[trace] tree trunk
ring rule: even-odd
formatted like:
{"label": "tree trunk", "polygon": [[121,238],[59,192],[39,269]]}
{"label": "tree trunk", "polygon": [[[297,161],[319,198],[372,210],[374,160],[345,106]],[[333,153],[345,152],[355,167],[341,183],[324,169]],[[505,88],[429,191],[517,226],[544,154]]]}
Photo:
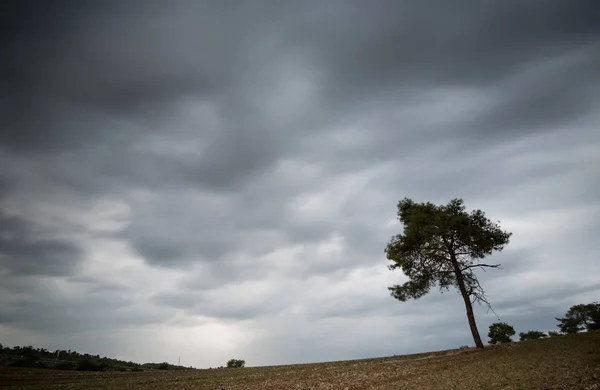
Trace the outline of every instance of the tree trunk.
{"label": "tree trunk", "polygon": [[467,292],[464,282],[463,276],[458,263],[452,255],[453,265],[457,280],[457,283],[465,304],[467,316],[469,324],[476,347],[476,348],[483,349],[484,345],[482,341],[477,327],[469,294]]}

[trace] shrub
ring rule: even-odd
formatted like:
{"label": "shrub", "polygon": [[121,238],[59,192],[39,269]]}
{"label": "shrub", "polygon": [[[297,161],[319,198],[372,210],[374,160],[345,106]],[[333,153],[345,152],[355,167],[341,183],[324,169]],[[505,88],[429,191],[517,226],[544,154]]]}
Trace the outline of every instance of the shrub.
{"label": "shrub", "polygon": [[496,344],[500,343],[501,344],[513,342],[512,341],[511,337],[515,335],[515,331],[512,326],[504,322],[497,322],[490,325],[488,335],[490,344]]}
{"label": "shrub", "polygon": [[73,364],[65,362],[60,362],[62,363],[57,363],[54,368],[56,369],[63,370],[71,370],[76,366]]}
{"label": "shrub", "polygon": [[21,367],[26,366],[26,361],[23,359],[12,359],[8,364],[8,366],[15,367]]}
{"label": "shrub", "polygon": [[227,368],[243,368],[245,365],[245,360],[237,359],[230,359],[227,363]]}
{"label": "shrub", "polygon": [[41,361],[36,361],[30,365],[30,367],[35,368],[51,368],[48,365]]}
{"label": "shrub", "polygon": [[168,370],[170,366],[168,362],[163,362],[158,365],[157,369],[162,370]]}
{"label": "shrub", "polygon": [[107,367],[103,362],[100,362],[95,359],[91,358],[93,359],[87,359],[81,360],[78,362],[76,370],[81,371],[105,371]]}
{"label": "shrub", "polygon": [[549,337],[556,337],[561,335],[561,333],[554,331],[549,331],[548,334]]}
{"label": "shrub", "polygon": [[520,341],[533,340],[535,340],[548,337],[545,333],[540,331],[535,330],[531,330],[527,332],[521,332],[519,333]]}

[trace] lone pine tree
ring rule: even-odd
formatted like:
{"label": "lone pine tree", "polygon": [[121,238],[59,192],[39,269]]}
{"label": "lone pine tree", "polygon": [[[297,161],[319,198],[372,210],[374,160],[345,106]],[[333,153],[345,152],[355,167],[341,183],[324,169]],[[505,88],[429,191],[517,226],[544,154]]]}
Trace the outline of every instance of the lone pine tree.
{"label": "lone pine tree", "polygon": [[441,292],[455,286],[463,298],[469,325],[477,348],[485,347],[478,331],[473,311],[473,303],[485,303],[489,306],[485,293],[474,272],[475,269],[498,268],[500,264],[486,264],[479,262],[494,251],[500,251],[507,245],[512,234],[501,230],[500,225],[489,220],[481,210],[475,210],[470,213],[466,212],[463,199],[453,199],[446,205],[435,205],[431,203],[416,203],[406,197],[398,203],[398,219],[403,224],[404,230],[402,234],[392,237],[385,250],[388,259],[394,263],[388,267],[391,271],[400,267],[409,280],[403,284],[389,287],[392,296],[402,302],[420,298],[428,293],[433,286],[438,285]]}

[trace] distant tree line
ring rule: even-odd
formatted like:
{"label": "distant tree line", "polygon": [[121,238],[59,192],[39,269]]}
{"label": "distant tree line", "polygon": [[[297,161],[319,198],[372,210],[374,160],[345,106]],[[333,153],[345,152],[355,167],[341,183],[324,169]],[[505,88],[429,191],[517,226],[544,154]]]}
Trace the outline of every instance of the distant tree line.
{"label": "distant tree line", "polygon": [[[526,332],[520,332],[519,337],[520,341],[533,340],[549,337],[554,337],[567,334],[572,334],[584,331],[593,331],[600,330],[600,303],[595,302],[587,304],[580,304],[572,306],[562,318],[555,318],[558,322],[557,326],[560,331],[549,331],[547,334],[541,331],[535,330],[530,330]],[[490,325],[488,335],[490,344],[502,344],[512,342],[512,337],[516,332],[512,326],[504,322],[498,322]]]}
{"label": "distant tree line", "polygon": [[161,363],[148,363],[142,364],[105,357],[69,350],[62,350],[50,351],[44,348],[35,348],[31,346],[23,346],[5,347],[0,343],[0,365],[20,367],[41,368],[46,368],[64,370],[93,371],[139,371],[155,369],[170,370],[177,370],[192,369],[192,367],[186,367],[170,364],[165,362]]}

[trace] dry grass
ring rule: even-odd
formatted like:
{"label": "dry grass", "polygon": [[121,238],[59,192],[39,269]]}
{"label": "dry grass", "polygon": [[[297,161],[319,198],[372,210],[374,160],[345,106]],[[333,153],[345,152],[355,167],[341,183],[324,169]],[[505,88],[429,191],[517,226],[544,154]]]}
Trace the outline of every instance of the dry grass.
{"label": "dry grass", "polygon": [[266,389],[379,389],[383,390],[414,389],[571,389],[600,390],[600,332],[595,332],[513,344],[508,346],[491,346],[482,351],[472,350],[456,350],[373,359],[314,364],[216,370],[84,373],[80,372],[10,368],[0,368],[0,389],[101,389],[105,390],[128,389],[204,389],[209,390]]}

